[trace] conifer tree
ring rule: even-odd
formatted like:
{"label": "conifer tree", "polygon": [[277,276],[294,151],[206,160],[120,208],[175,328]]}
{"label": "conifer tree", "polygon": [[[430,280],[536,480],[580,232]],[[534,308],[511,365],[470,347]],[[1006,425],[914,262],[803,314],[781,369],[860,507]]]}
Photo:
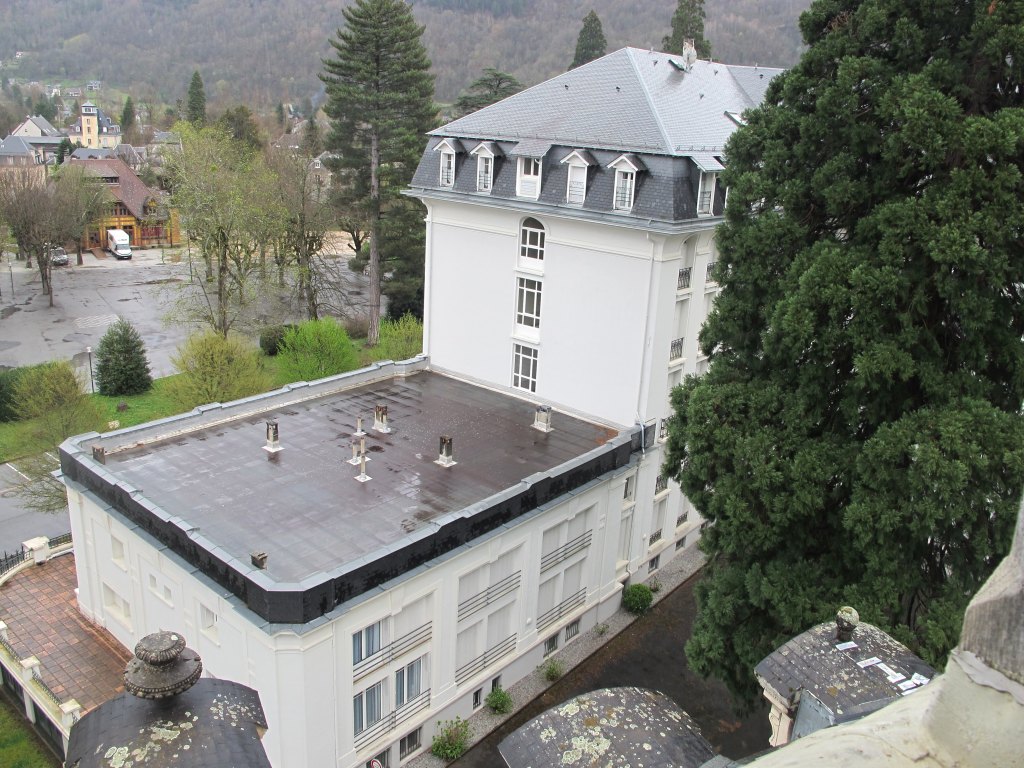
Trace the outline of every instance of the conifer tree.
{"label": "conifer tree", "polygon": [[97,388],[100,393],[107,396],[133,395],[148,391],[152,385],[152,379],[143,341],[139,333],[131,323],[124,318],[120,318],[111,325],[101,339],[97,349],[95,377]]}
{"label": "conifer tree", "polygon": [[203,82],[198,69],[192,76],[188,90],[186,110],[186,120],[200,128],[206,121],[206,99]]}
{"label": "conifer tree", "polygon": [[693,39],[698,58],[709,59],[711,55],[711,45],[704,35],[705,12],[704,7],[704,0],[680,0],[671,20],[671,33],[664,38],[662,46],[664,52],[682,55],[684,43],[687,39]]}
{"label": "conifer tree", "polygon": [[969,0],[940,4],[919,0],[832,0],[814,3],[800,21],[808,49],[797,66],[771,84],[762,108],[752,111],[727,146],[729,203],[718,237],[717,277],[724,287],[699,341],[711,361],[708,373],[674,390],[666,465],[709,525],[701,541],[710,563],[698,588],[700,612],[685,653],[694,669],[723,678],[736,690],[753,691],[753,665],[780,643],[850,605],[937,666],[957,642],[964,606],[1008,550],[1024,477],[1024,316],[1020,265],[1024,263],[1024,84],[1022,80],[1024,3]]}
{"label": "conifer tree", "polygon": [[457,100],[454,105],[454,113],[458,116],[463,116],[515,94],[522,90],[523,86],[514,76],[487,66],[483,71],[481,77],[474,81]]}
{"label": "conifer tree", "polygon": [[606,54],[607,44],[600,19],[593,9],[583,18],[583,25],[578,37],[574,58],[570,66],[570,70]]}
{"label": "conifer tree", "polygon": [[410,181],[423,147],[423,134],[432,126],[436,113],[433,104],[433,77],[421,38],[424,29],[415,22],[408,4],[402,0],[359,0],[342,11],[346,25],[330,40],[335,55],[323,61],[324,73],[320,76],[327,88],[326,112],[333,121],[327,147],[340,152],[341,166],[349,185],[345,192],[347,204],[369,225],[369,344],[376,344],[379,329],[381,298],[382,254],[388,254],[405,264],[423,260],[423,233],[421,225],[412,232],[401,222],[415,203],[400,195]]}
{"label": "conifer tree", "polygon": [[123,132],[127,133],[135,127],[136,113],[132,98],[130,95],[126,97],[121,116],[121,120],[120,124]]}

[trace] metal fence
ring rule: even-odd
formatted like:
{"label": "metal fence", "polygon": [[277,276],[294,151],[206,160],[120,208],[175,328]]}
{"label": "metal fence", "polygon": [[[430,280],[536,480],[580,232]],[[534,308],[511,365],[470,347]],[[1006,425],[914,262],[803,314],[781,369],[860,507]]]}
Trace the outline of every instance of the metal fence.
{"label": "metal fence", "polygon": [[0,557],[0,576],[17,567],[29,559],[29,553],[22,551],[12,553],[4,552]]}

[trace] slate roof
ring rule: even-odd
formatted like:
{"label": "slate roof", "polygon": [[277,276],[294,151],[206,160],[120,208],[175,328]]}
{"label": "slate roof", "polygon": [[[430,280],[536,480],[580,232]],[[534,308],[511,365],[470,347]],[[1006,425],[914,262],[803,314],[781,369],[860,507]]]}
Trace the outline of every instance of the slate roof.
{"label": "slate roof", "polygon": [[16,136],[10,136],[0,141],[0,156],[13,156],[17,157],[34,156],[34,151],[26,137]]}
{"label": "slate roof", "polygon": [[721,150],[737,125],[726,113],[739,113],[760,103],[769,82],[783,70],[772,68],[744,67],[697,60],[688,73],[673,65],[682,63],[680,56],[627,47],[539,84],[432,131],[431,135],[516,141],[541,138],[551,144],[679,156],[695,151]]}
{"label": "slate roof", "polygon": [[697,768],[713,757],[713,751],[696,724],[673,700],[660,692],[634,687],[624,687],[596,690],[579,696],[546,711],[506,737],[497,747],[508,768],[536,768],[560,765],[591,766],[672,766],[676,768]]}
{"label": "slate roof", "polygon": [[39,115],[28,116],[26,120],[13,131],[16,133],[24,126],[28,123],[32,123],[39,131],[41,136],[46,137],[61,137],[61,132],[56,128],[45,118]]}
{"label": "slate roof", "polygon": [[819,727],[858,718],[926,685],[937,672],[903,645],[875,626],[861,622],[857,627],[850,642],[842,643],[836,639],[836,623],[831,621],[816,626],[789,641],[761,661],[754,670],[763,687],[775,691],[779,697],[804,710],[804,719],[815,722]]}

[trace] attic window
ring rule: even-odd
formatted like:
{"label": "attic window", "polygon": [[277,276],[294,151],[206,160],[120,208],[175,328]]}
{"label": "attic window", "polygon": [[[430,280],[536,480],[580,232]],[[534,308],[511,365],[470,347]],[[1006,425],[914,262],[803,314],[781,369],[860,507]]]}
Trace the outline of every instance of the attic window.
{"label": "attic window", "polygon": [[566,196],[566,202],[571,205],[582,205],[585,201],[588,167],[594,162],[590,154],[582,150],[574,150],[560,162],[568,166],[568,172]]}
{"label": "attic window", "polygon": [[614,209],[619,210],[630,210],[633,204],[635,175],[634,171],[622,170],[617,170],[615,178]]}
{"label": "attic window", "polygon": [[536,199],[539,195],[541,183],[541,162],[540,158],[520,157],[518,166],[517,195]]}
{"label": "attic window", "polygon": [[455,156],[453,152],[447,151],[442,151],[440,157],[440,185],[444,187],[452,187],[454,183],[454,172]]}

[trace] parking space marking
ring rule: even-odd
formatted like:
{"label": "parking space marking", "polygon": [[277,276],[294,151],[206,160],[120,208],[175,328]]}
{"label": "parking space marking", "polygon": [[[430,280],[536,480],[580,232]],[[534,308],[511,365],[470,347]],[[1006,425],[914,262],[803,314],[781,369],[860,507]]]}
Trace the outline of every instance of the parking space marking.
{"label": "parking space marking", "polygon": [[80,329],[101,327],[108,326],[114,323],[119,317],[115,314],[91,316],[76,318],[74,322],[76,327]]}

